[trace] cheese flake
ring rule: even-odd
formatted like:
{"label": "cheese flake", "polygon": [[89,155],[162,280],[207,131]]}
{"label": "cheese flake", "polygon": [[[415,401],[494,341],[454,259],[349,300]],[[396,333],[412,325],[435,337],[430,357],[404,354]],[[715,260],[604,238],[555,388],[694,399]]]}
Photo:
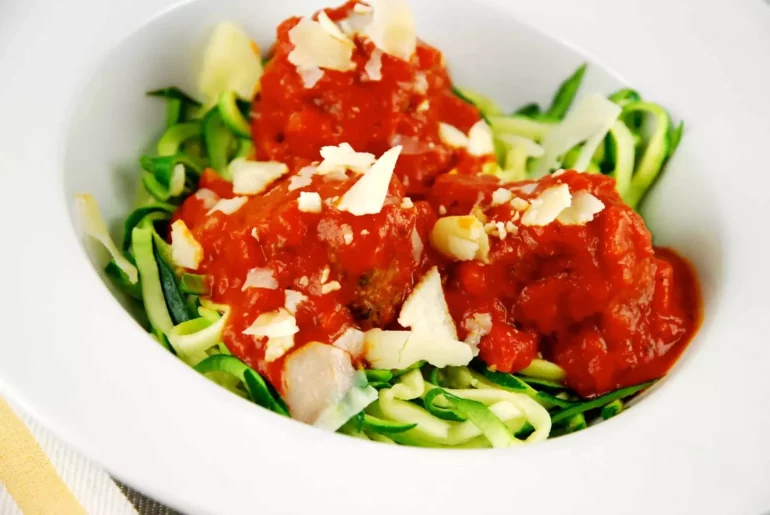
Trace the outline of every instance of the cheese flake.
{"label": "cheese flake", "polygon": [[337,146],[328,146],[322,147],[320,153],[323,160],[317,168],[318,175],[324,175],[336,172],[344,172],[348,169],[358,173],[366,173],[376,161],[375,157],[372,153],[357,152],[347,143],[342,143]]}
{"label": "cheese flake", "polygon": [[373,9],[373,14],[371,23],[366,31],[376,46],[382,51],[405,61],[409,61],[415,52],[417,44],[415,21],[407,0],[374,0],[371,2]]}
{"label": "cheese flake", "polygon": [[205,188],[201,188],[195,192],[194,197],[201,201],[204,208],[209,209],[215,205],[220,199],[219,195],[213,191],[209,189]]}
{"label": "cheese flake", "polygon": [[344,44],[351,47],[355,46],[354,42],[345,34],[335,22],[330,19],[326,12],[322,10],[318,14],[318,21],[322,28],[330,35]]}
{"label": "cheese flake", "polygon": [[595,215],[602,211],[605,206],[597,197],[586,191],[578,191],[572,197],[572,205],[560,213],[557,220],[564,225],[584,225],[594,219]]}
{"label": "cheese flake", "polygon": [[484,120],[480,120],[475,124],[473,125],[468,134],[468,151],[471,155],[478,156],[483,156],[493,154],[495,152],[492,132],[490,128]]}
{"label": "cheese flake", "polygon": [[239,210],[247,201],[247,197],[238,196],[233,198],[220,200],[205,214],[210,215],[218,211],[228,215],[232,214]]}
{"label": "cheese flake", "polygon": [[289,172],[287,165],[283,163],[272,161],[265,162],[255,161],[250,161],[244,158],[237,158],[230,163],[229,168],[233,178],[233,192],[236,194],[254,195],[262,193],[274,182],[281,177]]}
{"label": "cheese flake", "polygon": [[341,211],[346,211],[356,216],[380,213],[382,209],[396,164],[402,148],[401,146],[396,146],[386,152],[372,165],[371,169],[360,178],[341,198],[337,208]]}
{"label": "cheese flake", "polygon": [[300,304],[308,300],[308,297],[300,292],[289,289],[284,290],[285,298],[285,302],[284,306],[287,311],[293,315],[295,315]]}
{"label": "cheese flake", "polygon": [[263,268],[254,268],[248,271],[246,279],[242,287],[242,292],[250,288],[272,289],[277,289],[278,283],[275,277],[273,269]]}
{"label": "cheese flake", "polygon": [[302,79],[303,85],[306,89],[311,89],[324,77],[324,71],[320,68],[316,66],[297,66],[296,70],[301,79]]}
{"label": "cheese flake", "polygon": [[365,65],[364,70],[368,79],[371,81],[380,81],[382,78],[382,51],[377,48],[375,48],[372,52],[369,59]]}
{"label": "cheese flake", "polygon": [[312,176],[316,173],[316,168],[312,166],[307,166],[302,168],[298,173],[290,178],[288,187],[288,191],[292,191],[303,188],[312,184]]}
{"label": "cheese flake", "polygon": [[374,10],[371,6],[361,3],[356,3],[353,8],[353,11],[358,14],[366,14],[370,13]]}
{"label": "cheese flake", "polygon": [[326,283],[321,286],[321,293],[325,295],[332,292],[337,291],[341,289],[341,284],[337,281],[331,281],[327,283]]}
{"label": "cheese flake", "polygon": [[478,346],[482,338],[488,334],[492,328],[492,319],[490,313],[475,313],[472,317],[466,318],[463,324],[468,333],[464,341],[471,347],[474,357],[479,355],[479,351]]}
{"label": "cheese flake", "polygon": [[309,18],[302,18],[298,24],[289,31],[289,40],[295,46],[288,56],[288,60],[296,66],[306,68],[316,67],[341,71],[349,71],[355,68],[355,64],[352,60],[353,47],[329,33],[320,23]]}
{"label": "cheese flake", "polygon": [[302,191],[298,199],[298,207],[300,211],[308,213],[320,213],[322,208],[322,201],[320,195],[316,192],[306,192]]}
{"label": "cheese flake", "polygon": [[361,331],[355,328],[349,327],[344,331],[342,335],[335,340],[332,344],[333,346],[343,350],[355,358],[359,358],[363,355],[364,351],[365,334]]}
{"label": "cheese flake", "polygon": [[529,202],[525,200],[518,197],[514,197],[510,202],[511,207],[518,211],[522,211],[526,210],[529,206]]}
{"label": "cheese flake", "polygon": [[434,266],[420,279],[403,304],[398,319],[399,324],[404,327],[410,327],[413,331],[424,330],[440,338],[457,340],[457,332],[446,302],[438,269]]}
{"label": "cheese flake", "polygon": [[343,241],[344,241],[346,245],[350,245],[354,239],[354,234],[352,228],[348,225],[344,223],[341,227],[343,237]]}
{"label": "cheese flake", "polygon": [[286,354],[289,350],[293,348],[295,343],[293,334],[290,336],[277,337],[269,338],[267,341],[265,351],[265,361],[269,363],[274,361]]}
{"label": "cheese flake", "polygon": [[522,225],[529,226],[544,226],[551,223],[566,209],[570,207],[572,198],[567,184],[561,184],[557,186],[552,186],[543,191],[537,198],[532,200],[529,207],[522,217],[521,221]]}
{"label": "cheese flake", "polygon": [[204,250],[200,244],[195,238],[183,220],[177,220],[171,226],[171,242],[172,258],[176,265],[189,269],[196,270],[202,261],[204,254]]}
{"label": "cheese flake", "polygon": [[509,201],[513,198],[513,194],[508,190],[503,188],[499,188],[493,192],[492,197],[492,205],[495,206],[501,205]]}
{"label": "cheese flake", "polygon": [[403,209],[410,209],[414,207],[414,205],[412,201],[409,197],[404,197],[401,202],[399,206]]}
{"label": "cheese flake", "polygon": [[259,315],[252,325],[242,332],[243,334],[261,337],[275,338],[282,337],[291,336],[295,334],[299,331],[295,317],[284,308]]}
{"label": "cheese flake", "polygon": [[469,139],[464,133],[454,126],[446,123],[440,122],[439,125],[439,138],[442,143],[450,147],[457,148],[467,148],[469,143]]}

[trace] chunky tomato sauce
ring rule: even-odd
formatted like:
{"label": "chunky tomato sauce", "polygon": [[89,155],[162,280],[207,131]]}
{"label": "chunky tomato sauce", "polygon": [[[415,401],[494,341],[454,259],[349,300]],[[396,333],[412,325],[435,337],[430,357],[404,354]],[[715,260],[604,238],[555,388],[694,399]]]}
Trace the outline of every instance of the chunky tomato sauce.
{"label": "chunky tomato sauce", "polygon": [[[254,104],[252,132],[258,159],[287,162],[293,175],[319,159],[320,147],[348,142],[355,150],[380,155],[396,144],[404,146],[383,210],[377,215],[356,216],[336,209],[335,203],[359,178],[350,172],[346,178],[313,175],[311,185],[293,189],[290,175],[281,179],[265,194],[251,197],[236,213],[208,212],[210,205],[200,194],[189,197],[175,216],[184,220],[204,249],[204,260],[198,272],[210,275],[213,301],[229,305],[233,312],[223,337],[230,350],[262,373],[280,390],[284,358],[265,362],[265,340],[242,334],[259,315],[283,307],[285,288],[303,293],[309,299],[299,305],[294,350],[311,341],[332,343],[348,328],[397,328],[397,313],[416,282],[431,266],[438,265],[444,280],[445,295],[461,339],[468,335],[466,321],[475,314],[491,315],[492,327],[479,343],[481,360],[501,371],[517,372],[539,355],[558,363],[567,371],[568,383],[586,397],[664,375],[698,327],[700,308],[697,282],[689,264],[670,250],[653,248],[650,235],[640,216],[621,202],[609,177],[568,172],[536,182],[504,185],[522,200],[531,200],[550,185],[564,183],[574,192],[589,191],[606,205],[591,224],[568,227],[555,222],[542,227],[520,226],[502,238],[492,238],[488,263],[446,260],[430,247],[429,234],[438,216],[477,212],[491,222],[516,218],[510,203],[492,206],[492,192],[501,187],[497,177],[480,175],[483,164],[494,156],[476,157],[442,144],[438,135],[438,122],[446,122],[466,132],[479,120],[479,112],[453,95],[441,52],[422,42],[410,63],[383,54],[381,80],[369,80],[364,69],[374,49],[372,42],[356,39],[356,72],[324,71],[322,79],[308,89],[287,57],[293,48],[287,33],[300,19],[292,17],[279,26],[274,54],[262,77],[261,92]],[[249,270],[259,267],[273,270],[278,288],[242,288]],[[207,169],[198,185],[224,198],[234,197],[231,184]],[[319,192],[324,204],[320,214],[299,211],[297,200],[301,191]],[[326,13],[336,21],[349,15],[354,1]],[[323,288],[336,280],[340,288]]]}

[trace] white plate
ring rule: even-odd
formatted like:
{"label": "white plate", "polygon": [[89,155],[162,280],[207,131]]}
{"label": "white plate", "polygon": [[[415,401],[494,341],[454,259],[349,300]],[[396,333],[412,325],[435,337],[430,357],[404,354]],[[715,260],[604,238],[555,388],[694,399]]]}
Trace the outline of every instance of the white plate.
{"label": "white plate", "polygon": [[529,447],[502,451],[437,451],[376,445],[319,431],[268,413],[210,384],[157,346],[119,305],[89,263],[70,222],[71,193],[94,191],[113,222],[126,210],[135,179],[137,152],[159,126],[159,106],[140,97],[147,87],[186,82],[204,30],[222,18],[237,18],[266,45],[278,20],[291,13],[306,13],[321,4],[312,0],[287,2],[203,0],[167,14],[121,43],[149,19],[172,6],[170,0],[99,1],[75,0],[66,3],[20,2],[0,6],[0,166],[4,185],[0,263],[5,277],[0,344],[0,388],[60,436],[123,480],[165,503],[195,513],[401,512],[442,513],[759,513],[770,508],[770,412],[765,405],[770,388],[770,318],[767,219],[770,133],[770,7],[757,0],[729,2],[558,0],[519,2],[442,0],[413,0],[421,34],[445,51],[458,81],[501,97],[508,108],[524,100],[544,100],[580,58],[516,21],[526,20],[582,49],[618,75],[608,74],[595,64],[586,88],[611,89],[623,77],[646,96],[668,106],[688,123],[682,148],[648,202],[646,214],[659,242],[675,246],[695,261],[703,283],[707,314],[702,330],[672,374],[648,398],[622,416],[584,432]]}

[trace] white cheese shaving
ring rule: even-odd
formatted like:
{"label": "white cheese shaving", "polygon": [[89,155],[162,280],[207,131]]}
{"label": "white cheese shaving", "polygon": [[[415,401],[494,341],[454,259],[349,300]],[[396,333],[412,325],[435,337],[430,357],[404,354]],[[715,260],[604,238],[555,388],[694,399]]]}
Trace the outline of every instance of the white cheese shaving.
{"label": "white cheese shaving", "polygon": [[345,34],[335,22],[330,19],[326,12],[322,10],[318,14],[318,21],[323,29],[333,37],[337,39],[345,45],[353,47],[355,46],[354,42]]}
{"label": "white cheese shaving", "polygon": [[442,216],[447,214],[447,210],[445,206],[444,205],[440,205],[438,211],[441,216],[442,214]]}
{"label": "white cheese shaving", "polygon": [[201,188],[195,192],[194,197],[198,199],[202,202],[204,208],[209,209],[215,205],[220,199],[219,195],[213,191],[209,189],[205,188]]}
{"label": "white cheese shaving", "polygon": [[497,235],[500,240],[504,240],[505,239],[507,235],[507,231],[503,222],[499,221],[495,223],[497,231]]}
{"label": "white cheese shaving", "polygon": [[342,197],[338,205],[339,211],[346,211],[356,216],[380,213],[383,206],[397,161],[402,148],[401,146],[396,146],[386,152],[372,165],[371,169],[360,178]]}
{"label": "white cheese shaving", "polygon": [[505,224],[505,228],[507,232],[514,235],[518,233],[518,227],[511,221],[507,221]]}
{"label": "white cheese shaving", "polygon": [[343,237],[343,241],[344,241],[346,245],[350,245],[354,239],[354,234],[352,228],[348,225],[344,223],[341,227]]}
{"label": "white cheese shaving", "polygon": [[343,172],[348,169],[358,173],[366,173],[376,161],[375,157],[372,153],[357,152],[347,143],[342,143],[337,146],[326,146],[322,147],[320,153],[323,160],[317,168],[317,174],[322,175],[340,171]]}
{"label": "white cheese shaving", "polygon": [[525,200],[518,197],[514,197],[510,202],[511,207],[518,211],[522,211],[526,210],[529,206],[529,202]]}
{"label": "white cheese shaving", "polygon": [[303,287],[307,287],[309,284],[309,279],[307,276],[303,276],[299,278],[298,283],[299,285]]}
{"label": "white cheese shaving", "polygon": [[523,215],[521,223],[526,226],[545,226],[557,219],[561,212],[570,207],[571,203],[571,195],[568,187],[565,183],[555,186],[551,186],[541,193],[537,198],[532,200],[530,206]]}
{"label": "white cheese shaving", "polygon": [[382,78],[382,51],[376,48],[372,51],[371,55],[364,68],[367,78],[371,81],[380,81]]}
{"label": "white cheese shaving", "polygon": [[316,66],[297,66],[296,70],[303,82],[303,86],[307,89],[313,88],[324,76],[324,71],[320,68]]}
{"label": "white cheese shaving", "polygon": [[559,157],[580,143],[586,142],[574,167],[581,171],[587,167],[598,145],[604,138],[617,119],[622,110],[620,106],[609,100],[602,94],[594,93],[581,100],[574,108],[569,111],[562,122],[548,132],[543,139],[542,145],[545,151],[543,156],[538,160],[534,173],[534,177],[542,177],[550,171],[559,167]]}
{"label": "white cheese shaving", "polygon": [[327,266],[322,269],[320,279],[320,283],[322,284],[327,282],[330,276],[330,268]]}
{"label": "white cheese shaving", "polygon": [[480,120],[475,124],[473,125],[468,134],[468,151],[471,155],[478,156],[482,156],[492,154],[495,152],[492,132],[490,128],[484,120]]}
{"label": "white cheese shaving", "polygon": [[399,206],[403,209],[410,209],[414,207],[414,205],[412,201],[409,197],[404,197],[401,202]]}
{"label": "white cheese shaving", "polygon": [[415,21],[408,4],[407,0],[372,0],[373,14],[371,23],[367,29],[367,34],[379,49],[402,60],[409,61],[416,50],[417,41]]}
{"label": "white cheese shaving", "polygon": [[218,211],[228,215],[232,214],[239,210],[247,201],[247,197],[238,196],[233,198],[220,200],[205,214],[210,215]]}
{"label": "white cheese shaving", "polygon": [[594,219],[595,215],[602,211],[605,206],[597,197],[586,191],[579,191],[572,195],[572,200],[571,205],[559,214],[558,221],[565,225],[584,225]]}
{"label": "white cheese shaving", "polygon": [[427,112],[430,108],[430,101],[426,99],[425,99],[416,107],[416,111],[419,112]]}
{"label": "white cheese shaving", "polygon": [[268,338],[265,350],[265,361],[268,363],[275,361],[281,357],[289,350],[294,347],[294,336],[285,336],[281,337]]}
{"label": "white cheese shaving", "polygon": [[255,195],[263,192],[274,182],[281,177],[289,172],[287,165],[283,163],[272,161],[267,162],[251,161],[244,158],[237,158],[228,165],[233,178],[233,193],[238,194]]}
{"label": "white cheese shaving", "polygon": [[437,267],[434,266],[421,278],[405,301],[399,314],[398,323],[404,327],[410,327],[413,331],[424,330],[434,335],[438,338],[457,340],[457,333],[444,296],[441,280]]}
{"label": "white cheese shaving", "polygon": [[503,188],[499,188],[493,192],[492,197],[492,206],[497,206],[509,202],[513,198],[513,194],[508,190]]}
{"label": "white cheese shaving", "polygon": [[472,215],[452,216],[439,218],[431,231],[430,240],[434,248],[446,256],[461,261],[468,261],[476,259],[482,261],[487,259],[489,251],[489,240],[483,224],[478,218]]}
{"label": "white cheese shaving", "polygon": [[295,46],[288,56],[288,60],[296,66],[305,68],[316,67],[341,71],[348,71],[355,68],[355,64],[352,60],[353,47],[330,34],[320,23],[309,18],[303,18],[298,24],[289,31],[289,40]]}
{"label": "white cheese shaving", "polygon": [[308,300],[308,297],[300,292],[293,290],[287,288],[284,292],[285,296],[285,302],[284,306],[287,311],[293,315],[295,315],[300,304]]}
{"label": "white cheese shaving", "polygon": [[358,14],[366,14],[370,13],[374,10],[371,6],[361,3],[356,3],[353,8],[353,11]]}
{"label": "white cheese shaving", "polygon": [[316,192],[306,192],[302,191],[298,199],[298,207],[300,211],[308,213],[320,213],[322,208],[322,201],[320,195]]}
{"label": "white cheese shaving", "polygon": [[336,339],[332,344],[333,346],[345,351],[354,358],[360,358],[364,352],[364,346],[365,336],[363,332],[353,327],[346,329],[341,336]]}
{"label": "white cheese shaving", "polygon": [[531,183],[525,184],[517,187],[518,191],[526,195],[528,195],[532,193],[537,189],[538,185],[535,181]]}
{"label": "white cheese shaving", "polygon": [[429,85],[426,74],[423,72],[416,72],[415,74],[414,87],[414,91],[419,94],[423,95],[423,94],[427,93]]}
{"label": "white cheese shaving", "polygon": [[457,148],[467,148],[469,143],[469,139],[464,133],[454,126],[446,123],[440,122],[439,125],[439,138],[442,143],[450,147]]}
{"label": "white cheese shaving", "polygon": [[277,289],[278,283],[275,277],[273,269],[263,268],[254,268],[248,271],[246,279],[241,290],[244,291],[250,288],[273,289]]}
{"label": "white cheese shaving", "polygon": [[263,69],[259,49],[245,33],[241,28],[230,22],[220,22],[215,28],[204,50],[201,69],[199,75],[199,89],[203,95],[205,104],[211,105],[217,102],[221,94],[230,91],[235,92],[238,97],[249,100],[259,91],[260,81]]}
{"label": "white cheese shaving", "polygon": [[463,324],[468,333],[464,341],[471,347],[474,357],[479,355],[479,351],[478,346],[482,338],[488,334],[492,328],[492,319],[490,313],[475,313],[472,317],[466,318]]}
{"label": "white cheese shaving", "polygon": [[312,176],[316,173],[316,168],[312,166],[307,166],[302,168],[298,173],[290,178],[288,187],[288,191],[292,191],[303,188],[312,184]]}
{"label": "white cheese shaving", "polygon": [[183,220],[177,220],[171,226],[171,242],[172,258],[176,265],[193,270],[197,269],[203,259],[204,253],[202,246],[197,241]]}
{"label": "white cheese shaving", "polygon": [[321,293],[325,295],[332,292],[337,291],[341,289],[341,284],[337,281],[331,281],[329,282],[321,285]]}
{"label": "white cheese shaving", "polygon": [[280,308],[277,310],[261,314],[250,327],[243,331],[243,334],[261,337],[275,338],[282,337],[291,336],[295,334],[299,331],[295,317],[284,308]]}
{"label": "white cheese shaving", "polygon": [[111,238],[104,220],[94,197],[89,194],[76,195],[76,208],[83,231],[92,238],[100,242],[106,249],[119,268],[125,273],[132,284],[136,284],[139,279],[138,269],[129,261],[117,247]]}

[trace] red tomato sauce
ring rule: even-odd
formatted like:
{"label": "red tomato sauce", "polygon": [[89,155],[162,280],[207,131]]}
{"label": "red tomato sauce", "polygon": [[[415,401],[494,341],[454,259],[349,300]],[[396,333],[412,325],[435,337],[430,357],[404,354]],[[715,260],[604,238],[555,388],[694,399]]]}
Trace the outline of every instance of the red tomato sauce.
{"label": "red tomato sauce", "polygon": [[[539,356],[555,361],[567,371],[567,383],[585,397],[664,375],[699,326],[700,298],[696,279],[689,264],[670,250],[653,248],[650,234],[640,216],[620,201],[610,177],[569,172],[530,183],[504,185],[522,199],[534,199],[545,187],[566,183],[572,192],[587,190],[604,202],[605,209],[588,225],[527,227],[492,241],[489,262],[451,262],[432,250],[428,235],[440,214],[466,215],[477,205],[489,220],[509,220],[513,215],[511,205],[491,206],[492,193],[501,186],[497,177],[480,175],[483,164],[494,157],[474,157],[440,143],[438,122],[450,123],[466,133],[479,119],[478,111],[452,94],[451,82],[440,52],[421,41],[410,63],[383,54],[381,81],[368,80],[364,68],[373,50],[372,43],[356,39],[356,72],[326,71],[313,88],[306,88],[288,56],[293,47],[287,34],[300,18],[290,18],[280,25],[273,56],[261,80],[261,93],[254,102],[252,132],[258,160],[284,161],[294,175],[303,167],[318,161],[321,147],[346,142],[358,151],[380,155],[396,144],[404,146],[382,210],[377,215],[357,216],[337,210],[334,204],[359,178],[350,172],[346,181],[314,175],[311,186],[292,190],[290,176],[278,180],[266,194],[249,197],[244,206],[232,214],[208,213],[211,205],[197,195],[190,196],[174,216],[184,220],[204,249],[204,260],[197,272],[210,276],[213,302],[227,304],[233,310],[223,337],[228,348],[282,391],[281,373],[285,357],[265,362],[265,340],[242,334],[259,315],[285,306],[284,289],[299,291],[309,299],[298,306],[294,351],[310,340],[332,344],[347,328],[395,328],[398,311],[415,284],[430,267],[438,264],[443,278],[445,295],[462,340],[468,335],[463,321],[476,314],[491,314],[493,328],[480,340],[480,358],[500,371],[517,372]],[[242,288],[250,269],[269,268],[278,282],[277,289]],[[208,169],[198,184],[224,198],[233,198],[232,185]],[[318,192],[324,203],[320,213],[301,212],[296,202],[301,190]],[[349,15],[355,1],[327,12],[334,21]],[[322,283],[337,281],[340,289],[322,293]],[[401,203],[408,194],[414,203]]]}

